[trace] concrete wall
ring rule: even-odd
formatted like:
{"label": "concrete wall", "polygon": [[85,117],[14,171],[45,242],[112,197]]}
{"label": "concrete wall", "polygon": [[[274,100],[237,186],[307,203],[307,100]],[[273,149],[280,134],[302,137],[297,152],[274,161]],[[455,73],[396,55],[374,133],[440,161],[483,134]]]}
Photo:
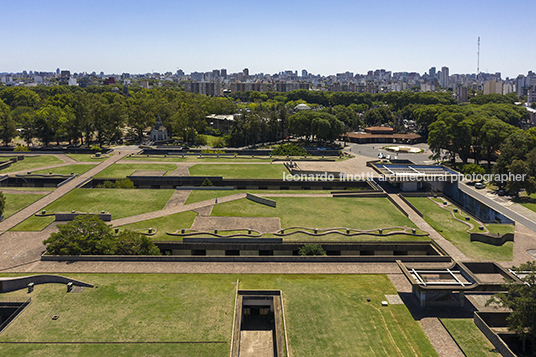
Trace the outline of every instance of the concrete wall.
{"label": "concrete wall", "polygon": [[[490,327],[499,326],[505,326],[505,321],[504,324],[497,325],[498,319],[502,320],[504,321],[506,317],[503,315],[509,313],[490,313],[474,312],[474,322],[476,325],[483,333],[499,352],[502,356],[509,357],[517,357],[510,349],[506,343],[496,334],[492,331]],[[491,315],[496,314],[496,317]]]}
{"label": "concrete wall", "polygon": [[512,233],[507,233],[502,235],[498,235],[482,233],[470,233],[470,241],[477,241],[497,246],[502,246],[505,242],[510,241],[514,242],[514,234]]}
{"label": "concrete wall", "polygon": [[276,208],[276,201],[248,193],[247,192],[246,197],[247,199],[260,204],[266,205],[272,207]]}
{"label": "concrete wall", "polygon": [[477,218],[481,221],[485,223],[492,223],[513,224],[514,222],[512,220],[471,196],[457,188],[449,191],[444,191],[445,195],[459,205],[463,209]]}
{"label": "concrete wall", "polygon": [[57,275],[34,275],[30,276],[9,278],[4,278],[0,279],[0,293],[8,292],[22,289],[27,288],[29,283],[39,284],[54,283],[67,284],[72,281],[73,285],[87,287],[93,287],[93,284],[86,283],[65,277]]}
{"label": "concrete wall", "polygon": [[77,212],[75,213],[55,213],[55,221],[70,221],[74,220],[77,216],[82,215],[86,215],[86,214],[99,216],[99,217],[102,221],[109,222],[112,220],[111,215],[110,213],[83,213]]}

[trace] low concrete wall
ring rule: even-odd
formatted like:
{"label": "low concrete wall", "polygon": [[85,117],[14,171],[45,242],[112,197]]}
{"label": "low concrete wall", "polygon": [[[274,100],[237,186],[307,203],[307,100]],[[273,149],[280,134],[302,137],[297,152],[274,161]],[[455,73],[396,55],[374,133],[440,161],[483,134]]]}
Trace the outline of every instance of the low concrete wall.
{"label": "low concrete wall", "polygon": [[502,235],[498,234],[486,233],[470,233],[470,241],[477,241],[497,246],[501,246],[508,241],[514,241],[514,233],[507,233]]}
{"label": "low concrete wall", "polygon": [[212,190],[214,191],[229,190],[233,190],[236,188],[232,187],[225,187],[203,186],[178,186],[177,185],[176,190],[203,190],[208,191]]}
{"label": "low concrete wall", "polygon": [[110,213],[83,213],[79,212],[71,213],[63,213],[59,212],[61,213],[55,213],[55,221],[70,221],[74,220],[77,216],[82,215],[87,215],[98,216],[102,221],[109,222],[113,219],[112,218]]}
{"label": "low concrete wall", "polygon": [[[490,328],[497,325],[493,322],[498,322],[498,319],[503,320],[506,318],[504,314],[508,315],[508,313],[499,312],[495,313],[474,312],[474,323],[483,333],[499,352],[502,356],[509,357],[517,357],[510,349],[506,343],[495,333]],[[491,325],[491,326],[485,321],[487,320]],[[493,316],[494,313],[497,316]]]}
{"label": "low concrete wall", "polygon": [[451,262],[451,258],[447,256],[401,256],[397,255],[387,256],[376,255],[372,256],[185,256],[187,255],[164,256],[67,256],[41,255],[41,261],[56,261],[65,262],[88,261],[140,262],[271,262],[320,263],[365,262],[388,262],[393,263],[397,260],[405,262],[442,262],[446,263]]}
{"label": "low concrete wall", "polygon": [[93,284],[86,283],[69,278],[57,275],[34,275],[30,276],[7,278],[0,278],[0,293],[8,292],[23,289],[27,287],[29,283],[39,284],[54,283],[67,284],[71,282],[75,285],[79,286],[88,287],[93,287]]}
{"label": "low concrete wall", "polygon": [[515,222],[472,196],[464,192],[457,188],[444,192],[447,197],[451,199],[456,203],[464,210],[474,216],[479,220],[485,223],[493,223],[512,224]]}
{"label": "low concrete wall", "polygon": [[266,205],[272,207],[276,208],[276,201],[262,197],[258,196],[248,193],[246,193],[246,197],[247,199],[260,204]]}

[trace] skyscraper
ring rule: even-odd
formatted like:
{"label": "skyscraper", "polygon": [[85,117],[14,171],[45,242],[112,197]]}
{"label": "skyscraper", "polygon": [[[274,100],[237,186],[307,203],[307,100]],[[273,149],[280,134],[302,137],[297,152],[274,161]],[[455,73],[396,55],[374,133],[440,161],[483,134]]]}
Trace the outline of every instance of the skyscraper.
{"label": "skyscraper", "polygon": [[449,82],[449,68],[445,66],[444,65],[441,69],[440,79],[440,83],[441,87],[446,88],[448,88]]}
{"label": "skyscraper", "polygon": [[437,77],[436,76],[436,67],[431,67],[429,70],[429,76],[433,78]]}

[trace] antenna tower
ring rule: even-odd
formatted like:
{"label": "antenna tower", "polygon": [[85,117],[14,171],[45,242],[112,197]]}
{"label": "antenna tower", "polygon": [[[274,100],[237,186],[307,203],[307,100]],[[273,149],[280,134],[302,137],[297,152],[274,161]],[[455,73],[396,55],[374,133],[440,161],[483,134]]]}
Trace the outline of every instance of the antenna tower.
{"label": "antenna tower", "polygon": [[477,60],[477,76],[478,76],[480,72],[479,69],[479,64],[480,48],[480,37],[478,37],[478,43]]}

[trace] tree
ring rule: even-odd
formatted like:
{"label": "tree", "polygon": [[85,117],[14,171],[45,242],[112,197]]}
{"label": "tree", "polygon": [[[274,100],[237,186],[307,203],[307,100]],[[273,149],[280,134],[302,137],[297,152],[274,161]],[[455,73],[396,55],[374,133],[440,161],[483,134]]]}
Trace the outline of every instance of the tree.
{"label": "tree", "polygon": [[5,207],[5,197],[1,191],[0,193],[0,216],[3,216]]}
{"label": "tree", "polygon": [[532,260],[512,269],[519,275],[522,274],[522,279],[523,284],[511,284],[504,286],[508,290],[507,294],[502,293],[494,295],[486,304],[496,303],[512,310],[511,314],[507,317],[507,321],[509,330],[515,331],[522,342],[523,346],[523,352],[526,352],[526,341],[531,341],[532,356],[536,351],[536,263]]}
{"label": "tree", "polygon": [[97,216],[93,215],[79,215],[72,221],[63,225],[58,225],[59,232],[50,234],[52,235],[43,242],[47,247],[47,253],[54,255],[155,255],[160,254],[160,251],[149,238],[138,233],[127,230],[122,232],[116,236],[113,234],[112,229]]}
{"label": "tree", "polygon": [[46,245],[48,253],[54,255],[111,255],[115,253],[114,239],[110,228],[98,216],[92,215],[79,215],[72,221],[63,225],[58,225],[59,232],[50,234],[52,235],[42,243]]}
{"label": "tree", "polygon": [[9,108],[0,98],[0,139],[5,143],[3,144],[7,146],[17,134],[15,123],[10,114]]}

